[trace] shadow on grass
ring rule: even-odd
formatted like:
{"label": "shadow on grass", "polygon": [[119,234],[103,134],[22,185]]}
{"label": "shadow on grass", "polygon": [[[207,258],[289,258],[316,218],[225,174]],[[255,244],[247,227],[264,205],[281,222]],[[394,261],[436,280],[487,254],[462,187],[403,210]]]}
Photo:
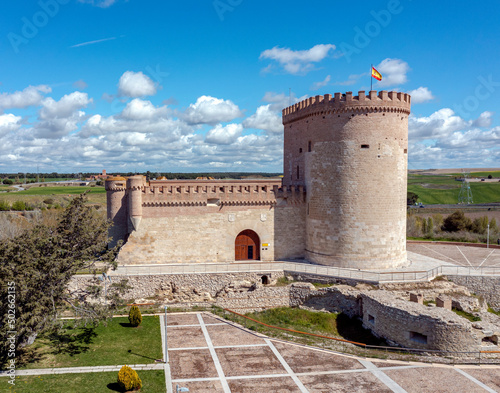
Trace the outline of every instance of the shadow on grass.
{"label": "shadow on grass", "polygon": [[119,392],[123,392],[123,391],[120,386],[117,382],[113,382],[115,383],[109,383],[107,386],[108,389],[112,391]]}
{"label": "shadow on grass", "polygon": [[81,332],[76,334],[70,329],[63,330],[54,332],[48,335],[51,345],[53,354],[68,354],[72,356],[85,352],[89,349],[89,346],[97,335],[94,327],[84,327],[78,328]]}
{"label": "shadow on grass", "polygon": [[132,350],[128,350],[128,353],[139,357],[149,359],[155,361],[160,360],[158,359],[146,356],[136,353],[132,352]]}
{"label": "shadow on grass", "polygon": [[133,325],[130,323],[126,322],[122,322],[118,324],[120,324],[120,326],[128,328],[132,328],[137,327]]}
{"label": "shadow on grass", "polygon": [[362,323],[363,322],[356,318],[349,318],[345,313],[340,313],[337,318],[337,330],[340,336],[347,340],[362,343],[369,345],[387,346],[386,341],[373,335],[370,330],[363,328]]}

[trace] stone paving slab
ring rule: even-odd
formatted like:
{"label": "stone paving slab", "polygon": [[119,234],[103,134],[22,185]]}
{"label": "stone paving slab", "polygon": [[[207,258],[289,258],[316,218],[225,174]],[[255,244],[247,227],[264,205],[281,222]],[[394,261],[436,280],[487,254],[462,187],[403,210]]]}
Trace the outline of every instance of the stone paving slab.
{"label": "stone paving slab", "polygon": [[281,377],[277,378],[247,379],[227,380],[232,393],[258,393],[262,392],[277,393],[300,393],[300,390],[291,377]]}
{"label": "stone paving slab", "polygon": [[207,314],[203,314],[202,317],[205,324],[211,324],[224,322],[224,320],[219,319],[211,315]]}
{"label": "stone paving slab", "polygon": [[[169,329],[167,324],[168,346],[170,349],[175,348],[205,347],[208,347],[204,336],[201,327],[178,327],[171,329]],[[175,332],[172,331],[175,329]]]}
{"label": "stone paving slab", "polygon": [[207,330],[210,335],[212,342],[214,346],[238,345],[259,344],[263,344],[265,340],[256,335],[242,329],[228,325],[206,326]]}
{"label": "stone paving slab", "polygon": [[231,348],[215,349],[225,375],[228,376],[238,376],[266,374],[286,374],[286,371],[269,347],[249,347],[245,348]]}
{"label": "stone paving slab", "polygon": [[482,369],[474,368],[460,368],[465,372],[475,378],[495,391],[500,392],[500,368],[480,368]]}
{"label": "stone paving slab", "polygon": [[485,389],[476,384],[452,368],[442,367],[425,367],[418,368],[395,370],[384,370],[384,373],[401,386],[405,390],[409,393],[455,393],[459,392],[476,393],[486,393]]}
{"label": "stone paving slab", "polygon": [[171,376],[173,380],[178,379],[190,379],[214,377],[218,376],[215,366],[212,360],[209,349],[199,349],[197,350],[169,351],[169,360],[171,372]]}
{"label": "stone paving slab", "polygon": [[192,313],[194,314],[168,314],[167,317],[167,326],[174,325],[172,326],[179,325],[199,325],[199,322],[196,314]]}
{"label": "stone paving slab", "polygon": [[176,382],[172,383],[172,391],[176,393],[176,384],[180,387],[188,388],[190,392],[217,393],[223,393],[224,391],[220,382],[218,381],[192,381],[188,382]]}
{"label": "stone paving slab", "polygon": [[285,360],[295,373],[300,373],[318,371],[346,370],[353,369],[362,369],[365,367],[361,363],[356,360],[346,356],[340,356],[336,354],[310,349],[299,346],[277,342],[273,343]]}
{"label": "stone paving slab", "polygon": [[354,393],[392,393],[392,391],[370,372],[349,373],[324,375],[298,376],[300,380],[311,393],[316,392]]}

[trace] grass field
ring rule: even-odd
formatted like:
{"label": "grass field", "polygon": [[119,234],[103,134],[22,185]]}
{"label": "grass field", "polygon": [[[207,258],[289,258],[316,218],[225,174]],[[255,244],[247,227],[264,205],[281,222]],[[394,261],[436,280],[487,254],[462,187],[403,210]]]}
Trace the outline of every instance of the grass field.
{"label": "grass field", "polygon": [[29,347],[29,351],[21,357],[21,361],[28,362],[23,368],[33,369],[40,368],[89,366],[152,363],[157,359],[162,359],[162,349],[159,317],[144,317],[141,325],[136,328],[130,326],[127,317],[118,317],[112,319],[107,326],[101,325],[95,328],[87,327],[73,329],[70,324],[63,332],[39,337],[33,345]]}
{"label": "grass field", "polygon": [[[458,197],[462,183],[455,180],[453,176],[442,175],[438,176],[426,175],[408,175],[408,191],[416,193],[419,197],[418,201],[424,204],[454,204],[458,203]],[[474,203],[485,203],[500,202],[500,182],[494,183],[470,182],[470,186],[472,193]]]}
{"label": "grass field", "polygon": [[5,201],[11,204],[16,201],[20,200],[35,207],[39,208],[48,206],[43,201],[49,198],[54,200],[54,204],[58,204],[63,207],[67,205],[73,198],[89,189],[87,196],[89,203],[99,205],[105,208],[106,204],[106,196],[104,187],[50,187],[33,187],[28,190],[16,192],[0,193],[0,201]]}
{"label": "grass field", "polygon": [[[353,341],[373,345],[386,345],[385,341],[377,338],[368,330],[362,327],[362,322],[356,319],[351,319],[344,314],[317,312],[302,309],[285,307],[281,307],[260,312],[249,313],[245,315],[251,318],[270,325],[311,333]],[[220,315],[235,321],[248,328],[273,337],[288,339],[295,337],[293,341],[300,339],[297,341],[314,345],[325,342],[325,339],[308,336],[297,333],[285,332],[264,326],[235,315],[221,313]],[[211,311],[217,313],[217,308]]]}
{"label": "grass field", "polygon": [[[489,171],[487,172],[470,172],[470,177],[477,177],[486,178],[489,176],[487,175],[492,175],[493,178],[500,178],[500,171]],[[462,174],[460,173],[455,173],[457,174],[452,174],[450,175],[457,176],[462,176]]]}
{"label": "grass field", "polygon": [[[0,393],[49,393],[47,392],[56,393],[62,392],[67,393],[112,392],[120,392],[117,382],[117,372],[103,372],[99,373],[64,374],[56,375],[28,376],[20,376],[16,378],[16,385],[10,390],[11,385],[7,383],[8,378],[4,377],[0,378]],[[163,370],[155,370],[153,371],[138,371],[139,378],[141,379],[143,386],[140,393],[157,393],[165,391],[165,379]]]}
{"label": "grass field", "polygon": [[74,186],[61,186],[39,187],[35,186],[23,191],[16,192],[17,195],[48,195],[69,194],[76,195],[88,191],[88,194],[106,194],[105,188],[101,186],[92,187]]}

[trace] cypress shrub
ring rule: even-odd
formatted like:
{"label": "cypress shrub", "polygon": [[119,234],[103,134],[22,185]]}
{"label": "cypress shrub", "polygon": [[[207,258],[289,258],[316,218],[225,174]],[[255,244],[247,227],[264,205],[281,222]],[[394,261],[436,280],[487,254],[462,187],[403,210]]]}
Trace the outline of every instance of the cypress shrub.
{"label": "cypress shrub", "polygon": [[125,365],[123,365],[118,374],[118,379],[117,381],[121,389],[126,392],[131,391],[135,391],[141,389],[142,385],[142,382],[139,377],[136,371],[129,367]]}
{"label": "cypress shrub", "polygon": [[139,326],[142,322],[142,316],[140,310],[137,306],[132,306],[129,312],[129,316],[128,318],[131,325],[135,327]]}

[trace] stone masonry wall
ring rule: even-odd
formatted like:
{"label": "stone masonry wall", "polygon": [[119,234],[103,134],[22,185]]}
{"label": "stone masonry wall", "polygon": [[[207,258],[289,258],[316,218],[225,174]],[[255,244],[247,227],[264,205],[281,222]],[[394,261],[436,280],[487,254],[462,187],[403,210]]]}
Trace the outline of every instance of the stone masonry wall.
{"label": "stone masonry wall", "polygon": [[[288,205],[285,201],[282,206],[277,207],[273,206],[197,207],[160,208],[163,217],[159,218],[155,216],[154,207],[144,209],[145,213],[137,230],[132,232],[119,254],[117,263],[131,265],[159,263],[183,263],[230,262],[235,260],[235,239],[240,232],[247,229],[252,230],[258,234],[262,246],[260,250],[260,260],[264,261],[279,260],[285,258],[304,256],[304,222],[303,205]],[[169,210],[171,214],[164,214]],[[275,236],[278,231],[281,235]]]}
{"label": "stone masonry wall", "polygon": [[456,284],[464,286],[469,289],[473,293],[482,296],[486,301],[490,307],[496,311],[500,311],[500,277],[471,276],[454,276],[450,275],[446,277]]}
{"label": "stone masonry wall", "polygon": [[456,351],[476,351],[479,347],[481,340],[473,331],[472,326],[468,321],[449,310],[441,308],[430,308],[423,305],[398,299],[386,291],[372,291],[361,294],[363,301],[363,325],[375,334],[405,347],[421,349]]}

